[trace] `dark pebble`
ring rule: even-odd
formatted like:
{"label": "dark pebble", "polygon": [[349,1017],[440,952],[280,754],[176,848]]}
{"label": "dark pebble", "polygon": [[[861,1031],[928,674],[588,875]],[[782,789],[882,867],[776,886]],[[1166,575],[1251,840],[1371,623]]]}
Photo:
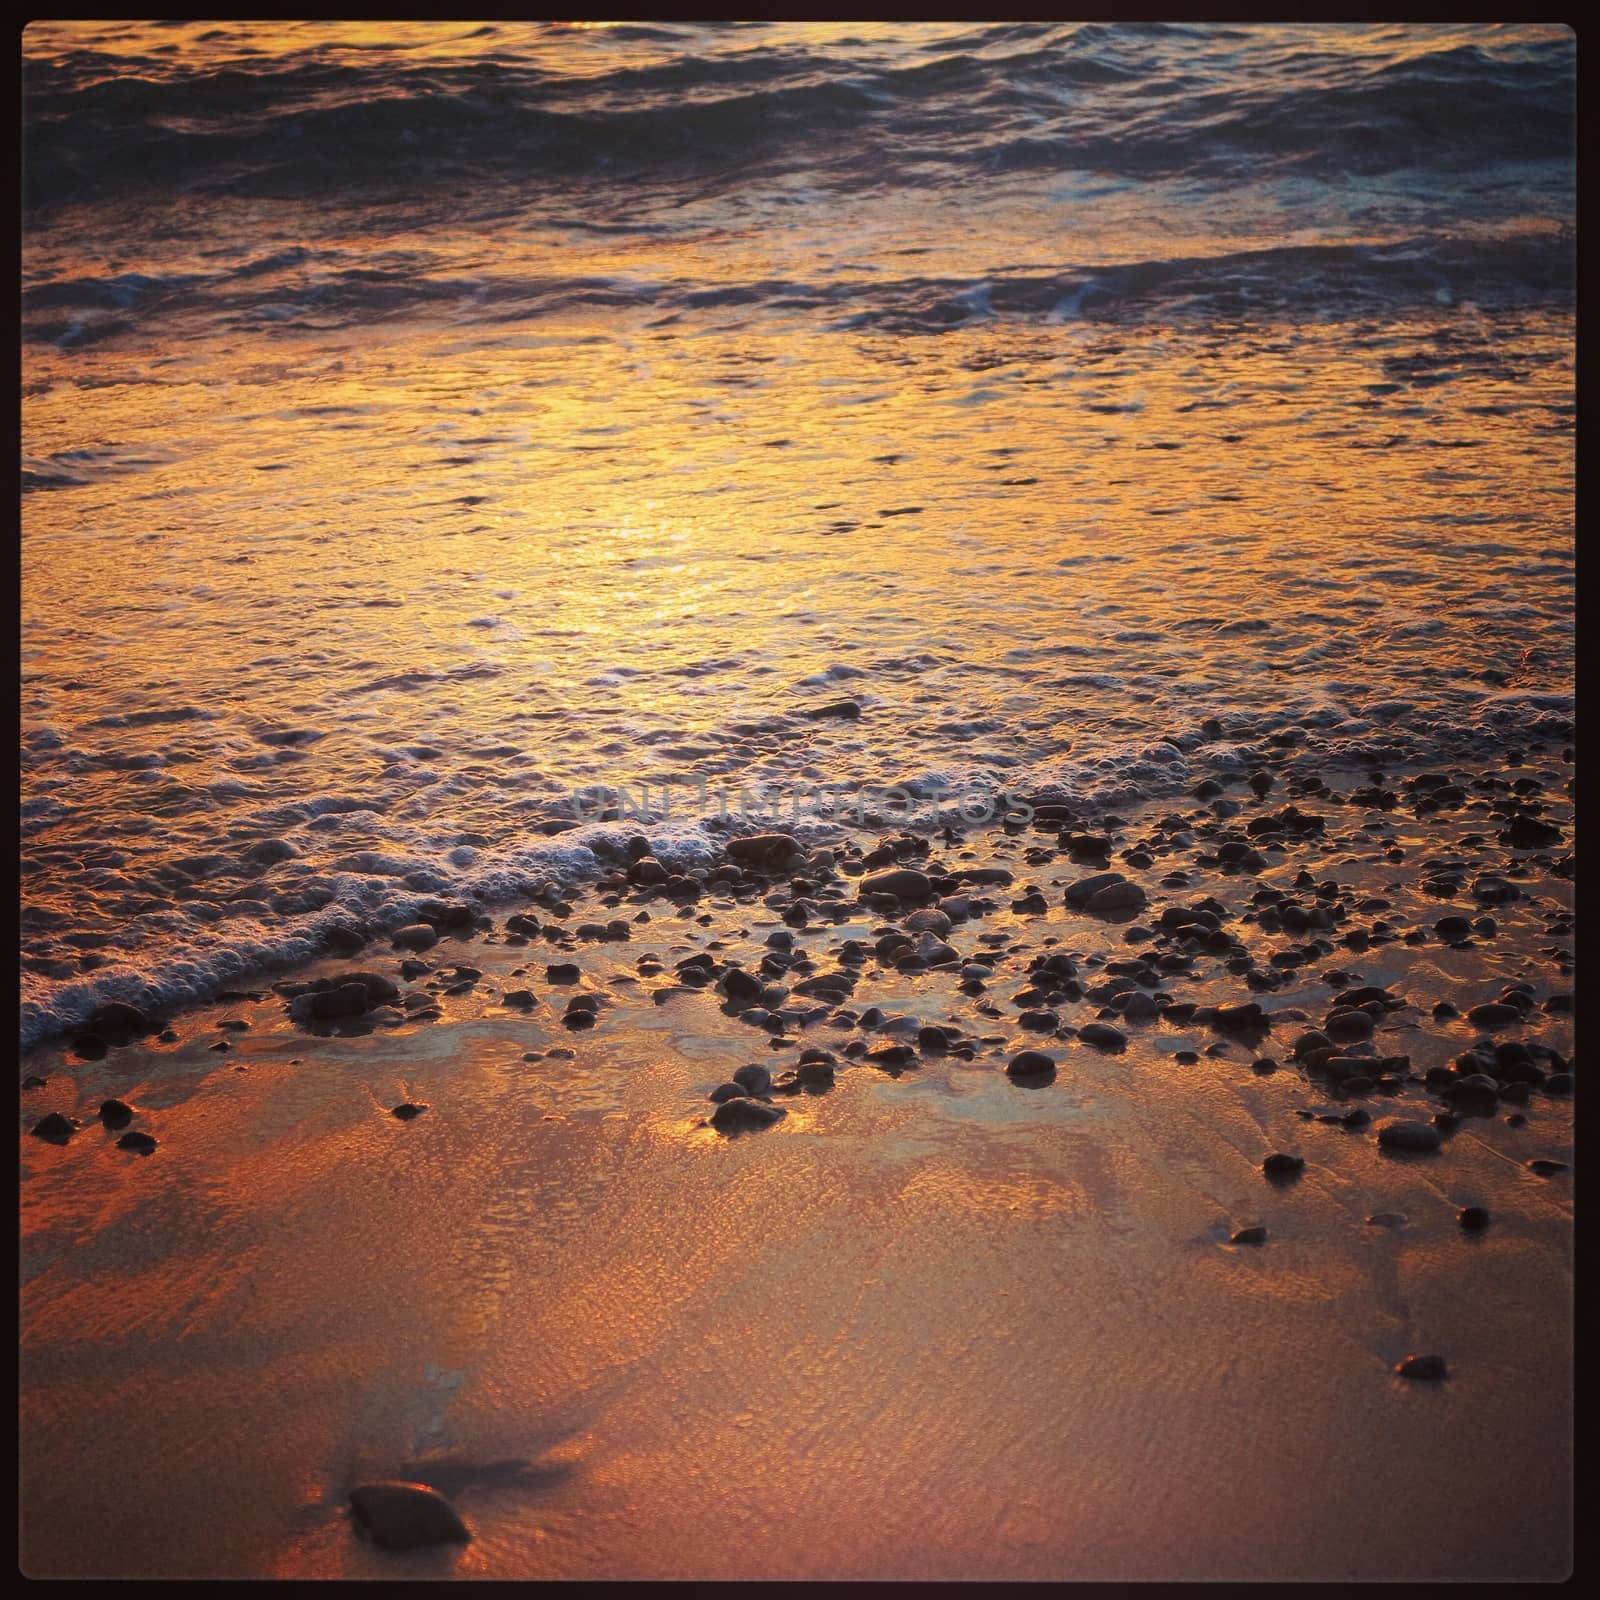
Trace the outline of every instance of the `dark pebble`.
{"label": "dark pebble", "polygon": [[1014,1078],[1037,1078],[1051,1076],[1055,1073],[1056,1065],[1052,1058],[1039,1051],[1025,1050],[1015,1054],[1007,1064],[1006,1072]]}
{"label": "dark pebble", "polygon": [[1440,1381],[1447,1377],[1447,1365],[1440,1356],[1431,1354],[1422,1355],[1412,1354],[1403,1359],[1393,1368],[1396,1374],[1407,1379],[1421,1381]]}
{"label": "dark pebble", "polygon": [[1440,1137],[1438,1129],[1428,1123],[1412,1120],[1398,1119],[1382,1123],[1378,1129],[1378,1142],[1381,1148],[1415,1152],[1433,1151],[1439,1149]]}
{"label": "dark pebble", "polygon": [[1119,1051],[1125,1048],[1127,1042],[1126,1035],[1119,1029],[1101,1022],[1091,1022],[1082,1027],[1077,1034],[1080,1040],[1097,1048],[1112,1051]]}
{"label": "dark pebble", "polygon": [[710,1120],[713,1127],[726,1134],[767,1129],[787,1114],[783,1109],[746,1098],[728,1100],[718,1105]]}
{"label": "dark pebble", "polygon": [[411,1549],[433,1545],[469,1542],[470,1534],[450,1503],[428,1486],[417,1483],[385,1481],[356,1486],[349,1495],[354,1524],[381,1548],[395,1550]]}

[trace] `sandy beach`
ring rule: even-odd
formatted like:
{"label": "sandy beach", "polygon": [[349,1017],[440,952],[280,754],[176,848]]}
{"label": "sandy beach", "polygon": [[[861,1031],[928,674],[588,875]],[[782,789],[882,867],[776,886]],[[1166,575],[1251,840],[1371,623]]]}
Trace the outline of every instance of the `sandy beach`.
{"label": "sandy beach", "polygon": [[19,1012],[21,1571],[30,1578],[1560,1581],[1574,1565],[1576,31],[1554,23],[38,20],[23,29]]}
{"label": "sandy beach", "polygon": [[[1509,851],[1471,812],[1292,801],[1328,831],[1279,843],[1260,872],[1193,865],[1286,800],[1245,791],[1227,823],[1193,800],[1181,808],[1191,841],[1126,876],[1149,887],[1149,906],[1107,918],[1063,903],[1064,886],[1094,874],[1049,832],[977,830],[932,852],[951,871],[1002,867],[1014,880],[970,891],[993,908],[952,925],[949,945],[995,974],[964,993],[958,965],[902,971],[869,955],[848,1003],[773,1036],[713,985],[678,984],[675,964],[701,952],[751,970],[786,931],[822,972],[849,938],[871,943],[907,919],[866,910],[847,871],[835,879],[843,921],[784,922],[795,896],[781,873],[679,907],[648,887],[577,900],[524,945],[497,931],[445,934],[411,985],[438,1020],[294,1025],[274,992],[177,1016],[171,1044],[131,1043],[92,1063],[40,1056],[24,1119],[55,1109],[85,1122],[64,1146],[24,1139],[24,1568],[30,1575],[783,1578],[1560,1578],[1570,1562],[1571,1174],[1527,1165],[1572,1160],[1570,1098],[1507,1073],[1487,1103],[1419,1081],[1487,1036],[1459,1013],[1528,981],[1538,1003],[1491,1039],[1571,1052],[1559,932],[1571,917],[1559,853]],[[1288,895],[1307,866],[1344,919],[1323,953],[1260,999],[1271,1025],[1246,1037],[1199,1022],[1119,1022],[1126,1047],[1103,1051],[1075,1036],[1102,1008],[1066,1003],[1050,1032],[1018,1027],[1030,962],[1069,951],[1086,981],[1148,943],[1162,910],[1215,896],[1258,963],[1274,941],[1238,918],[1264,888]],[[1404,999],[1352,1053],[1407,1061],[1395,1085],[1351,1093],[1292,1057],[1296,1040],[1328,1014],[1331,972]],[[361,1478],[412,1478],[446,1493],[473,1531],[470,1545],[396,1555],[352,1535],[345,1496]],[[708,1125],[710,1091],[746,1062],[780,1073],[813,1048],[839,1063],[832,1088],[767,1097],[787,1113],[770,1128],[730,1136]],[[1210,956],[1152,990],[1178,1006],[1249,1003],[1239,978]],[[1418,883],[1444,857],[1514,884],[1515,901],[1441,900]],[[1435,1153],[1381,1149],[1375,1128],[1446,1111],[1461,1113]],[[93,1108],[115,1094],[159,1143],[149,1156],[118,1149]],[[296,974],[398,973],[404,952],[378,948]],[[643,913],[626,942],[577,942],[573,926]],[[1029,1046],[1057,1061],[1053,1082],[1016,1081],[1005,1065]],[[1441,1354],[1449,1377],[1413,1383],[1392,1370],[1412,1353]],[[1163,831],[1154,816],[1113,827],[1113,859]],[[1444,941],[1433,926],[1447,915],[1492,916],[1495,931]],[[948,1028],[971,1058],[919,1044],[903,1018]],[[571,994],[604,997],[592,1029],[563,1026]],[[1558,765],[1543,764],[1547,817],[1567,816]],[[1339,940],[1382,921],[1397,936],[1357,953]],[[911,1040],[904,1067],[843,1053]],[[1286,1185],[1261,1171],[1273,1151],[1305,1159]],[[1468,1205],[1490,1212],[1481,1232],[1458,1221]],[[1033,883],[1049,909],[1012,910]],[[889,1026],[853,1025],[870,1003]],[[571,959],[577,984],[545,979]]]}

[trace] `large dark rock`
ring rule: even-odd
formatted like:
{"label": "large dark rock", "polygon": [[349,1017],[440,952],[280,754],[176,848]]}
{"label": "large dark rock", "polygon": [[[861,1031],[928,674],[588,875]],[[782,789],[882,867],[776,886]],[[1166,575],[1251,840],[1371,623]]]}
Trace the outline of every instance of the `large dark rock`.
{"label": "large dark rock", "polygon": [[372,1542],[385,1549],[400,1550],[470,1541],[468,1530],[449,1502],[425,1484],[395,1481],[382,1481],[355,1486],[349,1497],[354,1523]]}

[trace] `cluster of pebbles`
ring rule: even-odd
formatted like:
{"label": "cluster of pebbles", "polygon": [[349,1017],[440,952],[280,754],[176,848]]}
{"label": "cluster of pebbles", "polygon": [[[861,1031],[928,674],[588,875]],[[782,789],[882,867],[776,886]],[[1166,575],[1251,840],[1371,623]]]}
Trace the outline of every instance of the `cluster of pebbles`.
{"label": "cluster of pebbles", "polygon": [[[368,966],[319,979],[273,983],[291,1025],[322,1037],[440,1020],[446,997],[485,993],[483,969],[464,961],[429,959],[444,940],[544,949],[541,959],[514,968],[496,996],[499,1006],[579,1032],[602,1026],[618,985],[660,1004],[699,991],[761,1041],[772,1066],[749,1060],[710,1091],[704,1125],[730,1138],[774,1127],[795,1095],[826,1095],[849,1067],[897,1076],[935,1057],[994,1062],[1019,1089],[1047,1089],[1069,1058],[1124,1052],[1135,1033],[1169,1026],[1209,1043],[1172,1052],[1179,1063],[1246,1056],[1253,1074],[1303,1073],[1334,1106],[1298,1113],[1365,1134],[1395,1157],[1439,1157],[1462,1119],[1500,1116],[1516,1127],[1534,1098],[1572,1095],[1575,1063],[1528,1034],[1570,1012],[1572,911],[1534,885],[1572,877],[1566,785],[1550,762],[1541,775],[1417,773],[1392,781],[1376,771],[1338,793],[1318,775],[1295,775],[1283,767],[1253,772],[1232,796],[1214,779],[1199,784],[1188,804],[1136,824],[1034,796],[1031,820],[1004,823],[1005,845],[946,829],[816,847],[780,831],[730,838],[714,866],[675,866],[635,835],[579,906],[552,884],[497,926],[479,906],[433,901],[389,937],[395,975],[370,970],[381,933],[337,929],[336,954],[367,954]],[[1423,1006],[1408,1001],[1401,979],[1370,983],[1355,968],[1406,948],[1491,951],[1511,910],[1521,918],[1517,956],[1538,924],[1550,942],[1536,950],[1554,982],[1501,982]],[[928,1023],[875,1002],[873,986],[891,975],[944,974],[967,1019]],[[70,1047],[83,1060],[146,1035],[176,1039],[162,1020],[119,1004],[103,1008]],[[1421,1071],[1379,1041],[1397,1014],[1413,1029],[1471,1029],[1471,1045]],[[596,979],[585,951],[644,942],[631,978]],[[1269,1151],[1260,1164],[1269,1183],[1294,1183],[1306,1160],[1292,1151]],[[1361,889],[1317,873],[1319,858],[1366,862]],[[78,1121],[52,1112],[30,1130],[41,1139],[65,1143]],[[1395,1369],[1407,1379],[1443,1378],[1441,1358],[1412,1355]],[[107,1126],[125,1125],[135,1110],[109,1099],[99,1113]],[[1458,1220],[1470,1232],[1490,1224],[1483,1207],[1467,1206]],[[1403,1097],[1412,1115],[1374,1117],[1371,1107]],[[1231,1244],[1261,1245],[1268,1234],[1260,1225],[1235,1231]],[[768,929],[757,946],[737,919],[750,913]],[[155,1140],[129,1131],[120,1145],[149,1153]],[[409,1121],[428,1108],[408,1100],[391,1111]],[[1526,1165],[1548,1177],[1564,1163],[1541,1158]],[[528,1061],[573,1054],[557,1046],[525,1054]],[[1438,906],[1432,921],[1416,918],[1416,904]],[[705,946],[679,956],[694,929]],[[1404,887],[1413,912],[1396,909]]]}
{"label": "cluster of pebbles", "polygon": [[[1570,878],[1573,864],[1542,780],[1418,773],[1388,787],[1381,772],[1341,796],[1314,775],[1288,779],[1282,800],[1272,798],[1283,776],[1264,769],[1249,776],[1243,804],[1210,779],[1193,791],[1201,805],[1156,818],[1130,837],[1122,818],[1102,815],[1093,828],[1069,805],[1036,798],[1023,854],[1026,869],[1068,865],[1077,875],[1019,884],[1011,866],[979,863],[963,837],[946,827],[941,854],[925,833],[811,849],[783,831],[729,839],[719,865],[679,869],[655,856],[641,834],[591,892],[606,920],[585,916],[553,886],[498,928],[476,905],[430,901],[388,939],[399,959],[396,977],[366,969],[273,986],[294,1025],[321,1035],[440,1020],[442,997],[472,993],[485,975],[479,966],[422,960],[444,938],[486,937],[513,947],[541,942],[572,958],[589,945],[631,942],[654,933],[652,907],[710,928],[721,914],[759,903],[779,919],[758,957],[728,955],[724,938],[677,960],[653,951],[635,963],[658,1005],[685,991],[707,991],[774,1051],[798,1051],[786,1071],[748,1063],[712,1092],[711,1126],[730,1134],[769,1126],[781,1118],[783,1096],[827,1092],[841,1066],[860,1063],[896,1075],[931,1055],[973,1060],[1011,1044],[1004,1068],[1016,1082],[1037,1087],[1053,1080],[1062,1043],[1120,1053],[1137,1027],[1162,1023],[1215,1033],[1210,1055],[1282,1041],[1251,1064],[1262,1075],[1293,1064],[1344,1100],[1396,1094],[1417,1083],[1442,1103],[1429,1122],[1385,1121],[1374,1134],[1386,1149],[1433,1150],[1459,1119],[1574,1091],[1573,1064],[1550,1047],[1514,1037],[1533,1017],[1571,1011],[1572,994],[1517,981],[1464,999],[1465,1019],[1480,1036],[1452,1062],[1413,1073],[1410,1055],[1382,1053],[1374,1036],[1406,998],[1341,967],[1394,943],[1468,949],[1496,939],[1496,909],[1522,899],[1531,872]],[[1417,886],[1431,898],[1471,902],[1407,931],[1385,916],[1394,902],[1319,879],[1307,863],[1284,889],[1253,881],[1290,858],[1327,852],[1335,804],[1365,814],[1337,843],[1370,850],[1390,837],[1388,813],[1403,809],[1417,819],[1475,814],[1481,823],[1417,865]],[[972,1028],[888,1014],[860,992],[886,973],[950,972],[972,1010]],[[544,999],[530,987],[505,987],[498,1003],[529,1014],[553,1006],[569,1031],[595,1028],[615,997],[586,983],[582,959],[543,963]],[[84,1060],[148,1034],[170,1043],[177,1034],[130,1005],[103,1006],[71,1046]],[[1016,937],[1017,920],[1049,912],[1054,887],[1068,911],[1105,930],[1087,953]],[[1226,976],[1240,993],[1216,1005],[1182,998],[1183,987]],[[1315,985],[1328,990],[1320,1015],[1260,998]],[[805,934],[877,918],[869,936],[844,936],[823,950]],[[851,1035],[833,1050],[800,1043],[799,1034],[825,1026]],[[334,929],[334,947],[352,955],[373,943],[368,930]],[[956,941],[1001,909],[1012,913],[1010,929]],[[1571,935],[1571,913],[1560,907],[1545,922],[1553,940]],[[1560,975],[1571,973],[1571,950],[1556,944],[1541,951]],[[1431,1006],[1439,1024],[1463,1015],[1452,1000]],[[36,1127],[43,1138],[70,1137],[69,1120]],[[1359,1105],[1343,1114],[1346,1127],[1372,1120]],[[1389,867],[1406,861],[1393,843],[1379,852]],[[994,991],[1020,977],[998,1005]],[[261,1000],[248,990],[222,1000]]]}

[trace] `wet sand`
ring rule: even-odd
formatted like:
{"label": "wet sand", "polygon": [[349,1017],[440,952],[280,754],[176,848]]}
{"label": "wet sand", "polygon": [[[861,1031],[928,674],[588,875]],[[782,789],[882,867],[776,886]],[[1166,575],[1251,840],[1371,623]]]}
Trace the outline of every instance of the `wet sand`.
{"label": "wet sand", "polygon": [[[1570,1099],[1537,1086],[1447,1128],[1437,1154],[1380,1150],[1375,1125],[1441,1110],[1422,1074],[1462,1056],[1487,1030],[1431,1010],[1442,999],[1464,1011],[1525,980],[1537,997],[1525,1021],[1489,1033],[1571,1053],[1570,1017],[1544,1002],[1568,989],[1564,850],[1511,850],[1473,803],[1423,815],[1406,801],[1385,811],[1294,797],[1328,825],[1244,873],[1203,866],[1205,806],[1169,800],[1114,827],[1110,867],[1146,887],[1149,908],[1109,919],[1064,906],[1063,885],[1097,872],[1038,831],[977,830],[930,855],[953,869],[1000,864],[1015,875],[948,943],[997,967],[982,993],[961,993],[955,969],[887,970],[870,954],[875,936],[905,920],[860,907],[845,875],[846,920],[789,929],[824,971],[850,936],[870,952],[846,1007],[958,1025],[973,1058],[923,1049],[898,1073],[844,1056],[843,1045],[900,1037],[826,1017],[772,1045],[710,989],[652,998],[696,949],[754,968],[788,901],[784,874],[743,905],[715,892],[686,907],[632,892],[599,909],[585,896],[546,928],[649,912],[625,943],[506,942],[501,908],[490,933],[447,935],[424,955],[438,1020],[308,1032],[273,992],[176,1016],[170,1046],[146,1039],[83,1062],[56,1043],[21,1064],[49,1081],[22,1094],[22,1569],[31,1576],[455,1576],[606,1578],[1562,1578],[1571,1549],[1571,1171],[1530,1171],[1528,1160],[1572,1161]],[[1195,1021],[1123,1022],[1120,1053],[1016,1024],[1031,959],[1071,951],[1086,987],[1114,960],[1172,947],[1124,935],[1212,894],[1257,962],[1296,940],[1238,921],[1261,887],[1289,891],[1303,868],[1340,888],[1330,945],[1265,993],[1209,955],[1161,985],[1178,1002],[1261,1002],[1274,1024],[1258,1041]],[[1393,1093],[1349,1094],[1292,1060],[1294,1040],[1328,1013],[1331,970],[1404,997],[1356,1052],[1411,1058]],[[362,1478],[400,1476],[434,1484],[469,1523],[470,1545],[399,1555],[375,1550],[351,1530],[345,1497]],[[835,1087],[776,1098],[787,1114],[769,1130],[728,1138],[706,1125],[709,1092],[743,1062],[790,1067],[806,1045],[837,1055]],[[1420,887],[1445,858],[1512,877],[1519,898],[1487,907]],[[1175,811],[1202,824],[1194,842],[1130,867],[1123,854]],[[126,1100],[159,1147],[140,1157],[94,1119],[108,1094]],[[386,942],[289,978],[400,969]],[[1455,949],[1430,931],[1439,917],[1490,912],[1496,930]],[[1031,1088],[1003,1070],[1022,1046],[1052,1055],[1055,1081]],[[1231,831],[1288,803],[1283,783],[1263,800],[1236,786]],[[1413,1351],[1445,1357],[1445,1382],[1409,1383],[1391,1369]],[[559,1021],[573,988],[606,995],[593,1030]],[[85,1123],[64,1146],[25,1136],[51,1110]],[[1564,834],[1563,763],[1533,771]],[[1275,1185],[1260,1165],[1275,1150],[1305,1157],[1298,1179]],[[1339,941],[1381,919],[1401,936],[1357,951]],[[1064,1030],[1102,1015],[1087,998],[1058,1007]],[[572,988],[546,982],[545,964],[573,959],[583,974]],[[1486,1231],[1462,1230],[1465,1205],[1489,1208]],[[500,1000],[525,984],[538,999],[525,1013]],[[1031,881],[1048,909],[1011,909]],[[1261,1245],[1228,1242],[1251,1224],[1268,1229]],[[458,963],[481,974],[454,995]],[[1368,780],[1328,773],[1341,794]]]}

